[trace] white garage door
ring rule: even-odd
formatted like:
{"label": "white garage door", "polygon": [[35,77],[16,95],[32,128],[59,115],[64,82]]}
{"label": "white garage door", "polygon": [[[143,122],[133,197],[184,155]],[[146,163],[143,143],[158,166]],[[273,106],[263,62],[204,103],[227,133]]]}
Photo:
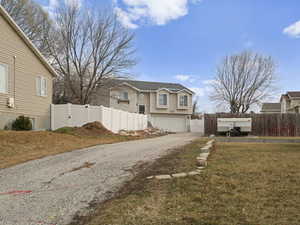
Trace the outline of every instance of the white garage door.
{"label": "white garage door", "polygon": [[186,116],[180,115],[176,116],[164,115],[151,115],[151,119],[150,119],[153,126],[153,127],[161,129],[172,132],[186,132],[188,131],[187,118]]}

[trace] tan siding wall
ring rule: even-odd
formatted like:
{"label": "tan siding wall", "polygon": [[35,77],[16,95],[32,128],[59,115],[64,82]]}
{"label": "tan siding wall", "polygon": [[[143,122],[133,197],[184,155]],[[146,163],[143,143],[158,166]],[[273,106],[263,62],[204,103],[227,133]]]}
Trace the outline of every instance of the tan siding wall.
{"label": "tan siding wall", "polygon": [[[36,120],[36,129],[42,129],[49,128],[50,112],[50,105],[52,101],[52,77],[50,73],[32,51],[27,46],[14,30],[13,30],[0,14],[0,28],[1,32],[0,41],[0,63],[7,64],[9,67],[9,89],[8,94],[0,94],[0,110],[3,114],[0,114],[0,119],[9,113],[13,115],[24,115],[32,117]],[[36,76],[44,76],[47,80],[48,89],[47,97],[40,97],[36,95]],[[9,97],[15,97],[15,109],[9,109],[6,105],[7,99]],[[15,67],[14,64],[14,56],[16,56]]]}
{"label": "tan siding wall", "polygon": [[[119,87],[112,88],[110,92],[110,107],[134,113],[138,113],[138,105],[145,105],[145,110],[146,114],[156,113],[169,114],[178,114],[187,115],[192,114],[192,95],[188,93],[189,97],[189,105],[187,109],[178,109],[178,94],[169,93],[169,92],[163,90],[159,93],[167,93],[169,98],[168,107],[166,108],[157,108],[157,94],[154,92],[150,93],[146,92],[142,93],[144,96],[142,99],[139,92],[127,86],[117,86]],[[127,91],[130,103],[121,103],[123,102],[118,103],[118,101],[116,97],[120,95],[123,91]],[[185,91],[184,94],[188,94]],[[183,94],[181,92],[179,95]]]}
{"label": "tan siding wall", "polygon": [[[178,94],[172,93],[169,94],[169,107],[167,108],[157,108],[157,93],[151,93],[150,96],[150,113],[154,113],[173,114],[192,114],[192,95],[189,94],[189,105],[188,109],[178,109],[178,104],[177,106],[178,98]],[[159,93],[166,93],[163,91]]]}
{"label": "tan siding wall", "polygon": [[[138,109],[137,105],[138,99],[137,91],[129,87],[125,86],[121,86],[113,88],[112,87],[110,94],[110,107],[113,108],[126,111],[133,113],[138,113]],[[123,91],[124,93],[124,91],[128,92],[129,104],[126,102],[118,102],[117,96],[120,96]]]}

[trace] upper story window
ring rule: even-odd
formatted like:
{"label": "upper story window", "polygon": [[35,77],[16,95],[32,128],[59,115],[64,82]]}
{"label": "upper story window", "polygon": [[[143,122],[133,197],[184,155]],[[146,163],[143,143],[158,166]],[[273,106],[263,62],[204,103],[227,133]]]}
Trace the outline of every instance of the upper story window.
{"label": "upper story window", "polygon": [[4,64],[0,64],[0,93],[7,93],[8,91],[8,66]]}
{"label": "upper story window", "polygon": [[179,105],[182,107],[187,107],[188,105],[188,96],[186,95],[181,95],[179,101]]}
{"label": "upper story window", "polygon": [[42,76],[38,76],[36,79],[36,86],[37,96],[46,97],[47,95],[47,80],[46,78]]}
{"label": "upper story window", "polygon": [[128,92],[122,92],[121,95],[121,100],[129,100]]}
{"label": "upper story window", "polygon": [[167,94],[159,94],[159,105],[163,106],[167,106],[168,102],[167,101]]}

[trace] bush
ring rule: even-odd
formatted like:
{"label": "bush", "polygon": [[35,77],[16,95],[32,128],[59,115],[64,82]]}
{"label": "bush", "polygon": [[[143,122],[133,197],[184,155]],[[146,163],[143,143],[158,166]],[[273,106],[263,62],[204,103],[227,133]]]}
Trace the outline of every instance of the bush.
{"label": "bush", "polygon": [[21,116],[20,116],[13,122],[12,127],[12,129],[18,131],[27,131],[32,130],[32,125],[31,121],[29,117]]}

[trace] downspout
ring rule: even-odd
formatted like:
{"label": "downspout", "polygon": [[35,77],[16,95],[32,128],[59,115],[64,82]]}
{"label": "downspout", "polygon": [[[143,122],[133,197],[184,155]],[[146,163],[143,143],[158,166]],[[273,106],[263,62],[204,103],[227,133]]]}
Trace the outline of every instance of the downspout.
{"label": "downspout", "polygon": [[16,58],[18,57],[14,56],[13,57],[14,61],[13,59],[13,63],[14,69],[13,67],[14,79],[14,88],[13,92],[14,102],[16,102]]}

